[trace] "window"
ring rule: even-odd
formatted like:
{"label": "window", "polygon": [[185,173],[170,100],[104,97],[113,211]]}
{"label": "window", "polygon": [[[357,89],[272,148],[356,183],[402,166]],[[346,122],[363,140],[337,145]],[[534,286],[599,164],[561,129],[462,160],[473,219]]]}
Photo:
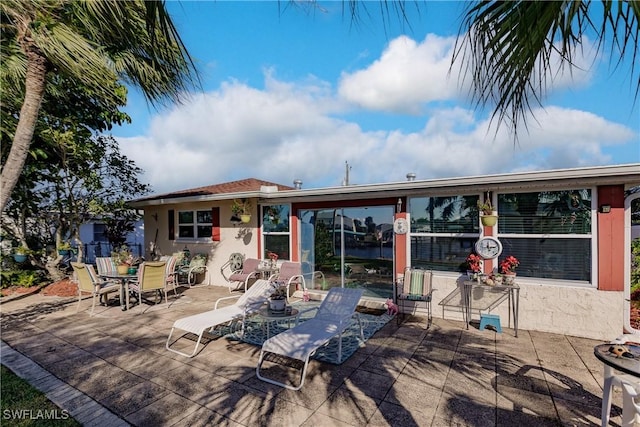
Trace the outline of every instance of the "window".
{"label": "window", "polygon": [[409,199],[411,226],[410,238],[411,242],[411,266],[443,271],[462,272],[466,270],[465,263],[466,257],[473,251],[473,247],[479,236],[478,203],[479,195],[465,196],[433,197],[419,197]]}
{"label": "window", "polygon": [[211,210],[203,210],[199,211],[178,211],[178,237],[181,239],[196,239],[211,238],[212,234],[212,214]]}
{"label": "window", "polygon": [[572,190],[498,194],[498,235],[503,245],[503,252],[499,259],[513,254],[520,262],[517,272],[518,276],[591,282],[592,260],[592,192],[589,188]]}
{"label": "window", "polygon": [[290,234],[290,226],[289,221],[290,205],[266,205],[262,207],[262,220],[263,242],[264,254],[263,258],[267,258],[267,252],[273,252],[277,254],[279,260],[290,260],[289,244]]}
{"label": "window", "polygon": [[107,242],[108,240],[106,236],[106,225],[104,224],[98,223],[94,223],[93,226],[93,241],[96,242]]}

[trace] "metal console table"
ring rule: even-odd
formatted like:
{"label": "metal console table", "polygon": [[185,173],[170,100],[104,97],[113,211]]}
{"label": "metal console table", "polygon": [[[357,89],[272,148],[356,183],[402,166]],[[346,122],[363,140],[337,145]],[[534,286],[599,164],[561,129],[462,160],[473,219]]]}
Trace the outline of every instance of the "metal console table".
{"label": "metal console table", "polygon": [[463,301],[466,326],[468,330],[473,310],[484,311],[490,311],[506,300],[508,301],[509,309],[508,326],[511,327],[511,318],[513,315],[513,325],[516,338],[518,334],[519,296],[520,287],[516,284],[510,285],[489,285],[476,281],[463,281]]}

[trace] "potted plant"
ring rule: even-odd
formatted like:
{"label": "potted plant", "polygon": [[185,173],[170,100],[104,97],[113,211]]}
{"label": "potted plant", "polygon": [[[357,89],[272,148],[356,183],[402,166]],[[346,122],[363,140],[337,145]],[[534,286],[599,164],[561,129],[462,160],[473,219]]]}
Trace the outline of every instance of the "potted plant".
{"label": "potted plant", "polygon": [[250,222],[251,216],[251,202],[246,199],[237,200],[239,199],[234,199],[232,204],[231,209],[234,215],[235,216],[239,217],[242,222],[246,223]]}
{"label": "potted plant", "polygon": [[[123,245],[111,252],[111,257],[117,268],[118,274],[129,274],[129,269],[135,265],[135,259],[126,245]],[[134,272],[131,274],[135,274],[135,270]]]}
{"label": "potted plant", "polygon": [[284,286],[278,286],[271,295],[269,299],[269,309],[272,311],[276,311],[281,312],[285,311],[286,306],[287,288]]}
{"label": "potted plant", "polygon": [[519,265],[519,260],[515,257],[510,255],[500,262],[500,270],[503,275],[504,273],[504,283],[508,285],[512,285],[515,281],[516,274],[515,270]]}
{"label": "potted plant", "polygon": [[71,247],[70,243],[65,241],[66,242],[61,242],[57,249],[59,255],[68,255],[71,249]]}
{"label": "potted plant", "polygon": [[470,280],[478,280],[478,276],[481,271],[481,258],[477,255],[472,253],[468,255],[466,259],[467,269],[467,275]]}
{"label": "potted plant", "polygon": [[271,267],[276,269],[277,265],[278,254],[274,253],[275,252],[268,251],[268,256],[271,261]]}
{"label": "potted plant", "polygon": [[490,199],[491,198],[487,197],[484,202],[478,200],[478,208],[480,212],[480,218],[483,226],[494,226],[497,222],[498,217],[497,212],[491,203]]}
{"label": "potted plant", "polygon": [[31,252],[27,247],[22,245],[22,246],[17,247],[14,251],[13,257],[15,261],[16,262],[21,263],[26,261],[28,257],[28,256]]}

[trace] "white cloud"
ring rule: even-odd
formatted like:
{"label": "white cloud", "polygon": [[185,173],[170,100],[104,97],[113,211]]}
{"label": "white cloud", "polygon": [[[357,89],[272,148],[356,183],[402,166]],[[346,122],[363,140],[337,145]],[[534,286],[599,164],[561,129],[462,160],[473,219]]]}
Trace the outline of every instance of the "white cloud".
{"label": "white cloud", "polygon": [[[260,90],[234,80],[223,83],[217,90],[194,97],[186,104],[154,116],[146,134],[131,138],[119,138],[123,152],[146,171],[144,180],[152,184],[155,192],[160,193],[252,177],[291,185],[294,179],[302,179],[304,188],[341,185],[346,160],[351,165],[350,182],[356,184],[403,181],[407,172],[415,172],[420,179],[476,175],[516,171],[608,164],[612,161],[606,151],[608,145],[637,143],[638,133],[589,112],[553,106],[533,111],[536,119],[528,119],[528,130],[521,128],[518,143],[504,127],[497,131],[486,116],[463,107],[442,107],[458,95],[457,77],[447,78],[453,39],[429,35],[420,44],[404,36],[393,40],[380,58],[366,69],[342,76],[337,95],[329,83],[311,76],[301,82],[284,82],[275,78],[273,70],[265,70],[265,88]],[[430,101],[429,114],[424,116],[424,123],[411,132],[390,128],[365,132],[357,122],[348,120],[349,105],[375,110],[417,113]],[[560,78],[555,85],[569,84]],[[414,123],[422,119],[413,117]]]}
{"label": "white cloud", "polygon": [[380,58],[367,68],[353,73],[343,73],[340,80],[339,93],[345,99],[366,109],[415,114],[420,114],[423,103],[454,98],[459,91],[457,75],[454,73],[450,78],[449,73],[453,45],[456,39],[452,37],[444,37],[428,34],[421,44],[405,36],[399,37],[391,41]]}

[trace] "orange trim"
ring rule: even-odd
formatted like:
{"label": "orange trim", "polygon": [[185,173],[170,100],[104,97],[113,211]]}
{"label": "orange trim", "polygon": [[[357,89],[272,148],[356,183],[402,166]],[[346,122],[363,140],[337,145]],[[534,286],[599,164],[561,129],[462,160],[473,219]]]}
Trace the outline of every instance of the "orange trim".
{"label": "orange trim", "polygon": [[[596,215],[598,227],[597,253],[593,255],[598,258],[598,289],[605,291],[624,291],[624,186],[600,186],[598,190],[598,211]],[[599,205],[611,205],[611,213],[600,213]]]}
{"label": "orange trim", "polygon": [[[396,260],[395,264],[396,272],[395,270],[394,280],[398,274],[402,274],[407,266],[409,265],[407,253],[406,249],[407,247],[407,243],[408,233],[406,234],[395,234],[395,260]],[[400,212],[395,214],[395,219],[402,218],[407,218],[407,212]]]}
{"label": "orange trim", "polygon": [[[495,268],[498,264],[497,258],[496,260],[483,260],[483,273],[488,274],[492,273],[494,266]],[[497,222],[495,226],[483,226],[483,236],[490,236],[497,237],[497,230],[498,224],[497,226]],[[498,220],[499,222],[499,217]]]}
{"label": "orange trim", "polygon": [[297,215],[298,209],[296,204],[292,204],[291,207],[289,224],[290,230],[290,241],[291,243],[290,260],[294,262],[300,262],[299,245],[299,236],[298,219]]}

